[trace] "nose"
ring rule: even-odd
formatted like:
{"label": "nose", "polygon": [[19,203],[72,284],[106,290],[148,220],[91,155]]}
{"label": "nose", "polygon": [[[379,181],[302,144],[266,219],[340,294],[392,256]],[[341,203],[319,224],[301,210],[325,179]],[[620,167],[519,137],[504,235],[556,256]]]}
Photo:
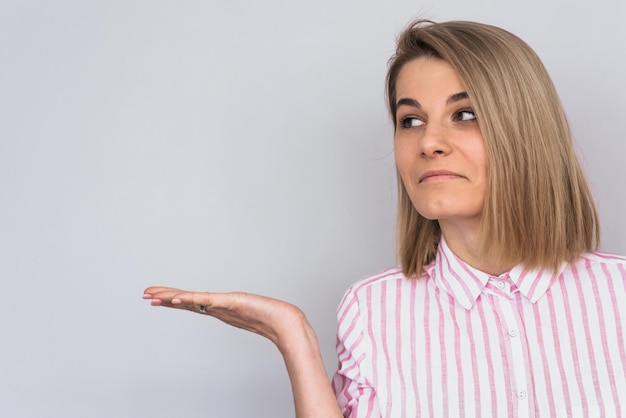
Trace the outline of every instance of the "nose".
{"label": "nose", "polygon": [[426,126],[419,141],[419,147],[421,156],[425,158],[434,158],[448,154],[450,151],[450,145],[447,139],[446,131],[446,127],[432,123],[426,124]]}

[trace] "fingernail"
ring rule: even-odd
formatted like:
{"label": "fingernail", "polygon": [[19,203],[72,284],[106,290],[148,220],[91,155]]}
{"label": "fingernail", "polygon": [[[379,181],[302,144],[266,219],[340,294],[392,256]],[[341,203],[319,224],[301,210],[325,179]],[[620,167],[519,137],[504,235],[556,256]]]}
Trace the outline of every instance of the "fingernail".
{"label": "fingernail", "polygon": [[143,294],[143,299],[151,299],[152,297],[152,295],[148,294]]}
{"label": "fingernail", "polygon": [[179,304],[183,302],[179,299],[175,298],[173,299],[172,299],[171,303],[174,304]]}

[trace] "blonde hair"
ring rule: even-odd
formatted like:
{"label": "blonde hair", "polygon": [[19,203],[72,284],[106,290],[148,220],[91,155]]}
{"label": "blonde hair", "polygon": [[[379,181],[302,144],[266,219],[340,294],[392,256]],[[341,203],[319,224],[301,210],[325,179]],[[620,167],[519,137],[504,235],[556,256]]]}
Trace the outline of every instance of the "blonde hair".
{"label": "blonde hair", "polygon": [[[526,268],[556,269],[564,262],[572,262],[585,252],[596,251],[599,240],[598,217],[590,190],[574,150],[568,122],[553,84],[544,66],[533,50],[518,37],[500,28],[479,23],[456,21],[440,23],[416,20],[399,36],[395,55],[391,58],[387,78],[387,94],[389,110],[393,121],[397,110],[395,85],[402,66],[408,62],[421,57],[443,60],[453,67],[464,85],[474,107],[486,149],[489,167],[487,192],[483,211],[480,254],[495,257],[495,261],[508,264],[524,264]],[[415,209],[402,182],[398,176],[399,201],[398,206],[397,235],[398,255],[406,277],[420,276],[424,267],[434,260],[441,235],[438,221],[425,219]]]}

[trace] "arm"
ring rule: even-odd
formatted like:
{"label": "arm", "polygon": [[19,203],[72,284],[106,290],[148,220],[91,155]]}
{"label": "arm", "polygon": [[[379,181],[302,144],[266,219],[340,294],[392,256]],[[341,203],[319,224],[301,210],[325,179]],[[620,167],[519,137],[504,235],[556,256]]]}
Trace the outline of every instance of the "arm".
{"label": "arm", "polygon": [[293,392],[296,414],[297,418],[342,418],[342,414],[337,403],[325,370],[316,335],[302,311],[294,305],[275,299],[243,293],[222,293],[190,292],[164,287],[150,287],[144,293],[144,298],[151,300],[152,305],[181,309],[212,316],[230,325],[259,334],[271,340],[277,347],[283,356],[291,383]]}

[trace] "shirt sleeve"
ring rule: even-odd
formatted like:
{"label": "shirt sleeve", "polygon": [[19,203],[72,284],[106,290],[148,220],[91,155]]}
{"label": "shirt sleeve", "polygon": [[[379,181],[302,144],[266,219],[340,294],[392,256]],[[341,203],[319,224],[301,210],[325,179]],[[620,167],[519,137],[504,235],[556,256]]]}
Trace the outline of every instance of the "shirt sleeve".
{"label": "shirt sleeve", "polygon": [[362,313],[359,307],[358,298],[351,288],[346,294],[338,310],[337,354],[339,362],[338,369],[333,378],[332,384],[339,404],[345,418],[377,418],[381,416],[375,389],[371,382],[372,357],[367,348],[367,341],[362,321]]}

